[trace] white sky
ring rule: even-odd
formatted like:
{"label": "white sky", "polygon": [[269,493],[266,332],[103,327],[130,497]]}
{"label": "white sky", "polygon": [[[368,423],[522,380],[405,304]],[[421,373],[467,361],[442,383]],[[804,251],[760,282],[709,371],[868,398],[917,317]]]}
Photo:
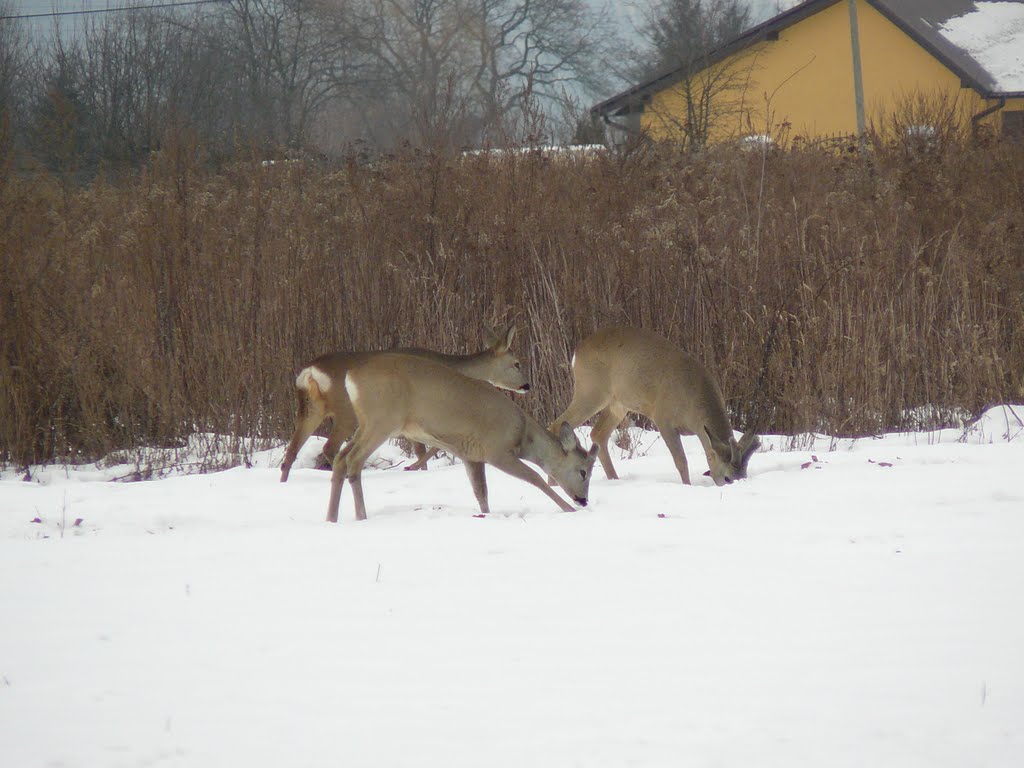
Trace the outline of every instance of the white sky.
{"label": "white sky", "polygon": [[[137,2],[141,5],[150,0],[5,0],[0,0],[0,6],[7,5],[16,13],[45,13],[55,10],[61,11],[84,10],[109,7],[119,7]],[[761,21],[775,13],[797,4],[801,0],[749,0],[754,21]],[[650,3],[633,0],[629,2],[612,3],[613,8],[626,18],[630,15],[630,6],[645,5]],[[166,2],[175,0],[152,0],[152,2]]]}

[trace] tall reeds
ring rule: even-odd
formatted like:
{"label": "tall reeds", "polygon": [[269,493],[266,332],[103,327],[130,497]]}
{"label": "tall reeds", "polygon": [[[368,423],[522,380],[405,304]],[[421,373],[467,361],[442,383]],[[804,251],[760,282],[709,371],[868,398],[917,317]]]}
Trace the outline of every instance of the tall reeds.
{"label": "tall reeds", "polygon": [[738,426],[785,433],[814,429],[852,436],[919,425],[923,406],[926,422],[1024,395],[1024,148],[939,138],[918,145],[880,141],[868,149],[718,149],[696,156],[657,146],[619,154],[555,155],[532,152],[449,157],[410,153],[367,163],[268,162],[241,152],[233,163],[213,167],[188,135],[177,135],[137,174],[78,186],[64,178],[3,172],[0,188],[0,460],[18,465],[94,458],[114,449],[179,444],[193,432],[285,440],[292,426],[294,372],[324,350],[418,345],[459,352],[480,345],[485,323],[519,325],[517,350],[531,365],[534,389],[521,403],[543,420],[558,413],[572,394],[568,361],[575,343],[603,323],[633,323],[657,330],[704,359],[718,376]]}

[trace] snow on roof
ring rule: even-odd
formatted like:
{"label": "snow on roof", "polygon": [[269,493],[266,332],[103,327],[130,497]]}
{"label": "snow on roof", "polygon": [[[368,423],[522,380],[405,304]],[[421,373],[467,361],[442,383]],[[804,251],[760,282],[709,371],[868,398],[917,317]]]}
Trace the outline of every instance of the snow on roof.
{"label": "snow on roof", "polygon": [[1024,2],[975,2],[975,10],[948,20],[940,28],[939,32],[949,42],[968,53],[993,78],[997,90],[1003,92],[1024,92]]}

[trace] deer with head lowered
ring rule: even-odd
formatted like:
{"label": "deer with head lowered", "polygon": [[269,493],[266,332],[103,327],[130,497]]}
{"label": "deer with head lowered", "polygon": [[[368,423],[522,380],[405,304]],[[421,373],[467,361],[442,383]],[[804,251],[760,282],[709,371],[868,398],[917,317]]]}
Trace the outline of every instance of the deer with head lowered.
{"label": "deer with head lowered", "polygon": [[[295,429],[286,450],[281,467],[281,482],[286,482],[293,464],[301,447],[324,420],[331,416],[333,424],[322,452],[322,462],[330,467],[339,448],[356,430],[356,417],[344,385],[346,372],[383,352],[336,352],[320,356],[302,369],[295,381],[298,409]],[[520,362],[509,350],[515,335],[515,329],[511,327],[498,336],[488,330],[488,347],[480,352],[466,355],[449,355],[418,348],[395,350],[407,354],[429,359],[452,368],[469,377],[486,381],[497,387],[521,393],[528,391],[530,386]],[[421,443],[413,443],[418,460],[410,469],[425,468],[426,460],[431,457]]]}
{"label": "deer with head lowered", "polygon": [[628,327],[603,328],[580,342],[573,355],[572,366],[575,382],[572,403],[552,424],[552,428],[565,422],[574,428],[599,412],[591,433],[591,441],[600,448],[598,455],[608,479],[618,479],[607,446],[610,435],[629,411],[641,414],[653,422],[667,445],[683,483],[690,484],[687,460],[680,439],[680,434],[696,434],[708,459],[710,477],[719,486],[747,477],[748,460],[761,443],[755,433],[748,432],[738,441],[734,438],[720,388],[699,361],[664,338],[643,329]]}
{"label": "deer with head lowered", "polygon": [[357,521],[367,518],[361,482],[361,470],[372,452],[388,439],[399,436],[440,447],[462,459],[482,514],[489,514],[485,464],[532,484],[551,498],[564,511],[574,510],[524,460],[539,465],[579,504],[585,506],[597,447],[585,452],[569,425],[562,425],[556,437],[509,398],[480,381],[469,378],[432,360],[391,353],[374,356],[346,373],[345,388],[355,411],[358,427],[352,439],[334,458],[327,521],[336,523],[343,485],[346,477],[352,486]]}

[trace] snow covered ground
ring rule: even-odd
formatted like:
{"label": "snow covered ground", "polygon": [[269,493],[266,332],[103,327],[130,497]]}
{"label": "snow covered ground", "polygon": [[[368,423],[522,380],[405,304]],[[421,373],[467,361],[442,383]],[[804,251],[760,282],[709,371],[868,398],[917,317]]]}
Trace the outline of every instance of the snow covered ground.
{"label": "snow covered ground", "polygon": [[436,461],[428,474],[383,470],[364,474],[369,521],[356,524],[347,488],[339,525],[324,524],[329,475],[306,467],[319,445],[308,444],[288,484],[278,484],[280,450],[258,455],[255,467],[139,483],[101,482],[115,470],[45,471],[28,483],[7,472],[0,480],[0,762],[4,766],[517,766],[1019,766],[1024,751],[1024,406],[992,409],[974,428],[851,441],[771,437],[751,462],[751,479],[720,490],[699,474],[706,465],[694,438],[685,443],[698,485],[682,487],[661,442],[646,434],[636,456],[616,462],[623,480],[609,483],[597,468],[589,508],[563,515],[537,490],[490,470],[491,517],[479,519],[463,468]]}

